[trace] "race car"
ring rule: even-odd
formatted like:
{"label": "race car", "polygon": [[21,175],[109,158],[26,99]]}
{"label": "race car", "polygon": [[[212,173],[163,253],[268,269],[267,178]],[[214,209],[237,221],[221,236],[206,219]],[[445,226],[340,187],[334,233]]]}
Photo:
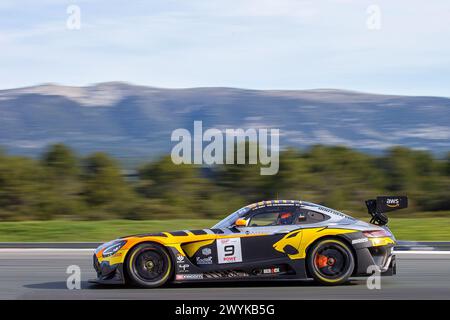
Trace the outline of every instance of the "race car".
{"label": "race car", "polygon": [[236,211],[209,229],[189,230],[132,235],[123,237],[104,244],[97,248],[93,257],[97,278],[94,282],[104,284],[123,284],[127,283],[148,288],[155,288],[171,282],[175,283],[209,281],[284,279],[313,279],[323,285],[336,285],[344,283],[354,276],[368,276],[376,270],[383,275],[396,275],[396,260],[392,250],[396,240],[386,225],[388,219],[384,213],[390,211],[407,207],[407,198],[383,196],[366,201],[368,211],[372,217],[371,223],[367,223],[340,212],[318,204],[296,200],[279,200],[263,201],[246,206]]}

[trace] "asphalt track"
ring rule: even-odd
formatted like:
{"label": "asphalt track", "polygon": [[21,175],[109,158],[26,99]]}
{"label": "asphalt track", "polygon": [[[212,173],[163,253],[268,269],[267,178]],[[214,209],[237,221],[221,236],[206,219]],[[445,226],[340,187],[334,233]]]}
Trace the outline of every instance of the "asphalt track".
{"label": "asphalt track", "polygon": [[[316,285],[310,281],[246,282],[234,282],[207,284],[181,284],[157,289],[144,289],[116,286],[100,286],[86,282],[91,278],[96,278],[92,266],[92,250],[88,249],[0,249],[0,299],[167,299],[171,300],[190,299],[196,300],[219,299],[249,299],[264,300],[287,299],[450,299],[450,252],[398,252],[398,274],[393,277],[382,277],[381,289],[368,290],[366,280],[359,278],[354,279],[347,285],[336,287],[324,287]],[[78,265],[81,269],[82,282],[80,290],[68,290],[66,284],[67,277],[66,270],[69,265]]]}

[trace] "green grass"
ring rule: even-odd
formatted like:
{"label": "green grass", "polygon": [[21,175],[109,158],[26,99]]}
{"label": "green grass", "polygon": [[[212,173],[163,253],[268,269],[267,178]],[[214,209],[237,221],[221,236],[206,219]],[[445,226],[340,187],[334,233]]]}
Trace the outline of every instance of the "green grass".
{"label": "green grass", "polygon": [[[0,242],[79,242],[100,242],[110,240],[124,235],[160,231],[168,231],[172,230],[205,228],[210,227],[216,223],[216,220],[195,219],[189,220],[139,221],[119,220],[97,221],[65,221],[61,220],[49,221],[5,222],[0,222]],[[434,218],[391,218],[389,224],[390,228],[399,240],[413,240],[422,241],[426,240],[443,241],[450,241],[450,217],[436,217]]]}
{"label": "green grass", "polygon": [[450,217],[436,217],[434,218],[391,218],[388,225],[398,240],[425,241],[450,241]]}

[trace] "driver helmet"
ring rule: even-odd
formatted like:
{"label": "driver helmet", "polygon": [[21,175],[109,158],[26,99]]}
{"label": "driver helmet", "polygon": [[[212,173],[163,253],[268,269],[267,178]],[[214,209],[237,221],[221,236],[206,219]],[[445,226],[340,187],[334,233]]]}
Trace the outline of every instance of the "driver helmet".
{"label": "driver helmet", "polygon": [[294,216],[295,215],[291,212],[281,212],[278,216],[277,220],[277,224],[280,225],[285,225],[292,224]]}

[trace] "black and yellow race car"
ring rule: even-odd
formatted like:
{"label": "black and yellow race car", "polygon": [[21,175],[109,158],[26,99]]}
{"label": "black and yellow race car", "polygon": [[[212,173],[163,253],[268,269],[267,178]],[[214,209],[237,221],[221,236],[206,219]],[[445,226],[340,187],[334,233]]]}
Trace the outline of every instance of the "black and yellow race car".
{"label": "black and yellow race car", "polygon": [[385,212],[407,207],[407,197],[377,197],[377,199],[365,201],[372,218],[371,223],[363,222],[338,211],[313,203],[294,200],[280,200],[264,201],[246,206],[229,215],[210,229],[190,230],[133,235],[120,238],[104,244],[96,249],[93,259],[98,278],[92,281],[104,284],[120,284],[129,283],[148,288],[159,287],[169,282],[173,282],[282,279],[305,279],[312,278],[321,284],[334,285],[345,283],[351,276],[367,276],[372,272],[369,267],[376,268],[384,275],[392,275],[396,273],[396,260],[392,250],[395,243],[395,238],[386,226],[387,218]]}

